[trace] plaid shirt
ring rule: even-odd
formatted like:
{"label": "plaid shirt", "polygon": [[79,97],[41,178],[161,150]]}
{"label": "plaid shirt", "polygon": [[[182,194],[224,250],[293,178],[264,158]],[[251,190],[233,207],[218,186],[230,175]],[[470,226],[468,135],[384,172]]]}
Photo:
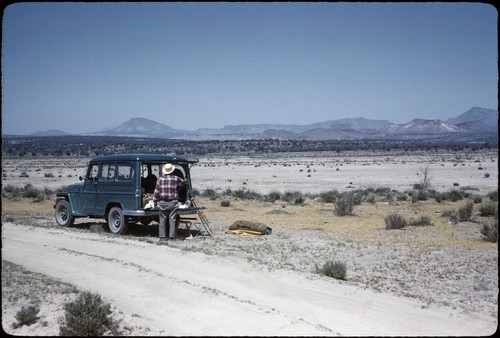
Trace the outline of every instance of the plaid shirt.
{"label": "plaid shirt", "polygon": [[157,182],[153,196],[153,200],[156,202],[161,199],[165,199],[169,200],[174,199],[178,199],[179,197],[177,189],[179,186],[184,184],[184,180],[176,175],[168,175],[160,177]]}

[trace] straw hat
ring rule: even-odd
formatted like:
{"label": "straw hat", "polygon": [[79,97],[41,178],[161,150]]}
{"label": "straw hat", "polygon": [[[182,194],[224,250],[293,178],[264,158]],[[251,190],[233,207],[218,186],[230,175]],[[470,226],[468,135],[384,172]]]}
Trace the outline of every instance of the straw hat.
{"label": "straw hat", "polygon": [[162,169],[163,174],[166,175],[170,174],[175,170],[175,166],[170,163],[168,163],[164,165]]}

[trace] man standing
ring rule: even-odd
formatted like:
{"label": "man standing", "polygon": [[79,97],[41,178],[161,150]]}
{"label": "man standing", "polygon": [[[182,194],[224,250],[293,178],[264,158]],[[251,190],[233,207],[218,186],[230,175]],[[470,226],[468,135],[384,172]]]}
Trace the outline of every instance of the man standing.
{"label": "man standing", "polygon": [[169,222],[169,239],[176,239],[176,221],[178,205],[178,188],[185,183],[183,179],[175,175],[171,175],[175,169],[175,166],[170,163],[168,163],[163,166],[162,170],[163,176],[158,179],[153,196],[154,205],[158,204],[159,210],[159,236],[160,240],[166,240],[166,222]]}

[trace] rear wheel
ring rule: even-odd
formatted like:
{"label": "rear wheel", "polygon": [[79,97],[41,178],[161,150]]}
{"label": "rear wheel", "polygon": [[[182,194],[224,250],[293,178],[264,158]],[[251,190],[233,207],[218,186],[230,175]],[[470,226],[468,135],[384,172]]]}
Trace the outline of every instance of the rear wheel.
{"label": "rear wheel", "polygon": [[108,215],[108,226],[111,233],[116,234],[125,234],[128,229],[128,220],[124,215],[122,209],[119,207],[112,207],[109,212]]}
{"label": "rear wheel", "polygon": [[71,208],[69,202],[66,200],[62,199],[58,201],[57,201],[55,209],[55,218],[58,225],[65,227],[69,227],[73,225],[75,220],[75,218],[72,214]]}

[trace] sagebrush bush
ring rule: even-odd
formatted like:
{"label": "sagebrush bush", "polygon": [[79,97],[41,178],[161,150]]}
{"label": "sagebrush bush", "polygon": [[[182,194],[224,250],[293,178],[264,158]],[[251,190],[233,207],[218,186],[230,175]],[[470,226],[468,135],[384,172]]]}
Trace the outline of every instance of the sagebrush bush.
{"label": "sagebrush bush", "polygon": [[113,330],[116,328],[116,324],[110,316],[112,312],[110,308],[110,304],[104,303],[99,295],[88,292],[83,292],[75,301],[64,304],[65,316],[61,321],[60,332],[60,336],[101,336],[109,330]]}
{"label": "sagebrush bush", "polygon": [[415,201],[420,201],[427,200],[428,198],[428,193],[421,190],[420,185],[415,183],[414,188],[415,189],[412,196],[413,203],[415,203]]}
{"label": "sagebrush bush", "polygon": [[283,194],[282,199],[283,201],[290,202],[294,204],[302,204],[304,201],[305,200],[303,195],[301,192],[297,191],[288,191]]}
{"label": "sagebrush bush", "polygon": [[204,190],[201,196],[206,197],[207,197],[211,200],[213,200],[217,199],[218,196],[215,190],[213,189],[207,188],[209,189]]}
{"label": "sagebrush bush", "polygon": [[361,205],[363,197],[362,192],[361,194],[358,190],[357,192],[352,194],[352,200],[355,206],[356,205]]}
{"label": "sagebrush bush", "polygon": [[457,210],[457,211],[453,216],[452,214],[452,219],[455,223],[468,221],[471,219],[473,211],[473,205],[474,205],[472,201],[467,201],[465,205]]}
{"label": "sagebrush bush", "polygon": [[298,196],[293,200],[293,204],[297,205],[301,205],[304,204],[305,200],[305,198],[301,195],[302,196]]}
{"label": "sagebrush bush", "polygon": [[462,200],[465,198],[465,194],[463,191],[457,190],[451,190],[449,193],[449,197],[448,199],[453,202],[460,201],[458,200]]}
{"label": "sagebrush bush", "polygon": [[22,198],[29,198],[35,202],[39,202],[44,200],[53,198],[55,192],[51,189],[47,188],[35,188],[32,184],[28,183],[23,187],[16,187],[12,185],[7,185],[2,188],[2,196],[10,200],[18,200]]}
{"label": "sagebrush bush", "polygon": [[498,242],[498,220],[496,220],[490,223],[484,223],[480,231],[483,236],[484,236],[483,239],[490,242],[494,243]]}
{"label": "sagebrush bush", "polygon": [[488,193],[488,197],[490,200],[490,201],[494,202],[498,202],[498,190]]}
{"label": "sagebrush bush", "polygon": [[346,280],[347,268],[345,263],[338,261],[327,261],[323,266],[321,270],[321,273],[329,277],[333,277],[333,278],[342,280]]}
{"label": "sagebrush bush", "polygon": [[436,202],[440,203],[445,200],[455,202],[459,200],[463,200],[466,196],[466,194],[464,191],[456,190],[451,190],[447,192],[437,193],[435,193],[434,197],[436,201]]}
{"label": "sagebrush bush", "polygon": [[486,216],[484,217],[491,216],[498,217],[498,204],[495,202],[490,202],[488,203],[482,204],[479,209],[479,212],[481,216]]}
{"label": "sagebrush bush", "polygon": [[39,318],[38,315],[40,309],[37,307],[30,305],[31,306],[21,308],[16,314],[15,317],[17,321],[17,322],[12,324],[13,328],[18,328],[24,325],[28,326],[37,322]]}
{"label": "sagebrush bush", "polygon": [[273,203],[277,200],[280,200],[281,196],[281,193],[278,191],[271,191],[267,196],[267,200]]}
{"label": "sagebrush bush", "polygon": [[327,203],[335,203],[336,200],[339,195],[339,192],[336,190],[333,190],[329,191],[320,193],[320,198],[322,202]]}
{"label": "sagebrush bush", "polygon": [[231,196],[244,200],[259,200],[263,197],[261,195],[253,191],[245,189],[240,189],[232,191],[231,190],[230,196]]}
{"label": "sagebrush bush", "polygon": [[397,199],[397,201],[407,201],[408,199],[408,195],[406,194],[398,194]]}
{"label": "sagebrush bush", "polygon": [[2,187],[2,197],[4,197],[10,200],[17,200],[21,198],[22,198],[22,189],[9,184]]}
{"label": "sagebrush bush", "polygon": [[352,215],[353,213],[355,203],[354,194],[355,193],[350,192],[349,193],[345,193],[338,199],[337,200],[335,206],[335,214],[338,216]]}
{"label": "sagebrush bush", "polygon": [[366,202],[369,203],[373,203],[371,204],[375,203],[375,195],[371,194],[366,198]]}
{"label": "sagebrush bush", "polygon": [[381,196],[384,196],[391,192],[390,188],[388,187],[379,187],[375,189],[375,193]]}
{"label": "sagebrush bush", "polygon": [[387,229],[400,229],[406,226],[408,224],[407,223],[406,219],[402,216],[398,214],[390,214],[385,217],[386,230]]}
{"label": "sagebrush bush", "polygon": [[224,207],[229,207],[230,205],[230,201],[226,200],[222,200],[220,203],[221,206]]}
{"label": "sagebrush bush", "polygon": [[429,216],[422,216],[420,217],[415,219],[411,219],[409,223],[409,225],[414,226],[430,226],[434,224]]}
{"label": "sagebrush bush", "polygon": [[473,202],[476,204],[478,204],[482,203],[482,196],[480,195],[475,195],[471,198],[473,198]]}
{"label": "sagebrush bush", "polygon": [[26,184],[24,188],[23,195],[23,197],[28,198],[39,198],[40,195],[42,195],[42,192],[34,187],[32,184]]}

